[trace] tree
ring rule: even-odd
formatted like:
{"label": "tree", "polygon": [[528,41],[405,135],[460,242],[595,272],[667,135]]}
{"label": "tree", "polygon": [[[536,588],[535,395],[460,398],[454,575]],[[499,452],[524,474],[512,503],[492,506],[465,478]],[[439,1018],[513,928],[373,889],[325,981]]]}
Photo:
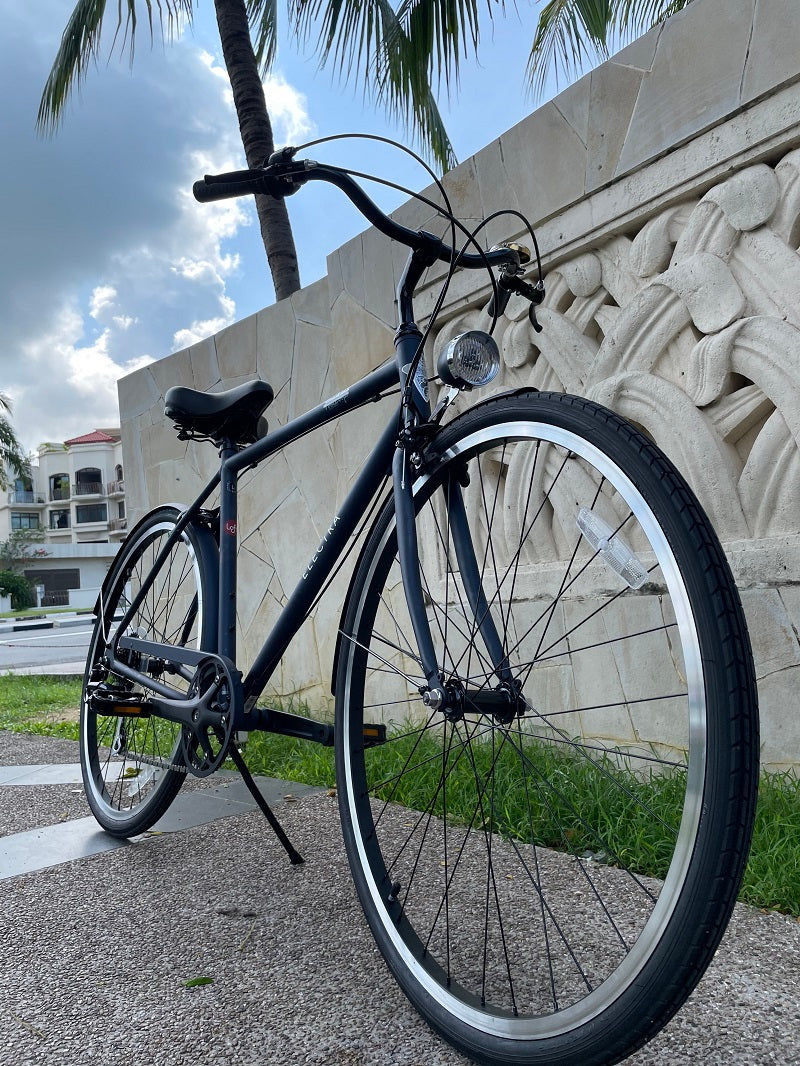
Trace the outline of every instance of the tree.
{"label": "tree", "polygon": [[16,573],[28,562],[45,558],[50,554],[43,545],[45,537],[44,530],[40,529],[26,529],[12,530],[7,541],[0,543],[0,570]]}
{"label": "tree", "polygon": [[[464,5],[470,14],[456,17],[453,26],[438,26],[422,48],[412,36],[414,21],[412,7],[438,5],[442,0],[403,0],[397,14],[387,0],[289,0],[289,20],[299,36],[305,38],[315,18],[322,18],[319,46],[322,59],[347,55],[349,63],[342,68],[345,77],[361,75],[370,91],[394,114],[410,112],[412,127],[443,168],[453,164],[454,156],[426,75],[433,65],[431,46],[436,38],[459,42],[463,26],[471,27],[472,41],[477,45],[477,16],[473,0]],[[277,0],[213,0],[219,31],[248,167],[260,167],[274,150],[272,129],[261,80],[271,66],[276,54]],[[37,124],[40,131],[55,130],[70,92],[83,81],[89,67],[98,58],[107,0],[78,0],[68,21],[40,102]],[[285,202],[257,195],[256,205],[277,299],[291,295],[300,285],[297,257]],[[132,62],[138,18],[136,0],[118,0],[116,29],[111,50],[119,41],[127,46]],[[156,0],[161,31],[171,40],[180,21],[192,19],[193,0]],[[143,0],[151,41],[154,33],[153,0]]]}
{"label": "tree", "polygon": [[0,570],[0,595],[10,596],[12,610],[23,610],[28,607],[35,604],[33,590],[27,580],[21,575],[5,570]]}
{"label": "tree", "polygon": [[11,414],[12,408],[11,402],[4,394],[0,394],[0,490],[6,490],[9,486],[8,470],[12,472],[15,477],[26,477],[29,473],[29,462],[25,456],[21,445],[7,416]]}

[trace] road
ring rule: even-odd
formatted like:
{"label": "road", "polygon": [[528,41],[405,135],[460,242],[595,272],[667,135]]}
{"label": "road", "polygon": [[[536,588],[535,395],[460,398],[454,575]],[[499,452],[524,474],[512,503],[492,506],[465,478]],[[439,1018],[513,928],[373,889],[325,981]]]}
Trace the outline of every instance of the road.
{"label": "road", "polygon": [[91,633],[91,621],[84,623],[10,632],[3,632],[0,627],[0,674],[11,671],[43,672],[60,667],[69,667],[55,672],[82,673]]}

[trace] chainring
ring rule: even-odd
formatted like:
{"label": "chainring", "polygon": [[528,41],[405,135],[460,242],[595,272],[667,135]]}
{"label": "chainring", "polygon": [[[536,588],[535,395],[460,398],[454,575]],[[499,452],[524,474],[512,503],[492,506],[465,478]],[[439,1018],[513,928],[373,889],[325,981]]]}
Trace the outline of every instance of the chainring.
{"label": "chainring", "polygon": [[241,692],[241,676],[238,671],[232,670],[219,657],[199,665],[188,694],[190,697],[207,696],[198,708],[191,726],[184,725],[182,731],[182,752],[187,770],[195,777],[205,777],[211,775],[221,766],[227,756],[233,735],[237,697]]}

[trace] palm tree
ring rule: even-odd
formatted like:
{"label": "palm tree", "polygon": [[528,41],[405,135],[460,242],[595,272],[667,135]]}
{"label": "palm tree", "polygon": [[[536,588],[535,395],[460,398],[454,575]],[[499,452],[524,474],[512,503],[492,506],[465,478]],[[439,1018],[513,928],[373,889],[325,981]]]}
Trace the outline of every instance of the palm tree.
{"label": "palm tree", "polygon": [[[30,472],[29,462],[25,456],[22,447],[6,414],[0,414],[0,489],[5,490],[9,487],[8,471],[10,470],[16,477],[26,477]],[[12,410],[11,402],[5,394],[0,394],[0,410],[10,415]]]}
{"label": "palm tree", "polygon": [[[361,74],[368,88],[394,115],[410,116],[410,125],[438,163],[445,169],[456,161],[426,74],[434,64],[427,37],[423,48],[412,40],[413,10],[406,19],[400,10],[430,4],[430,0],[405,0],[397,14],[387,0],[288,0],[290,21],[299,36],[306,37],[311,22],[321,14],[320,53],[325,58],[347,59],[342,68],[344,78]],[[277,0],[214,0],[216,16],[248,167],[260,167],[274,150],[272,129],[261,81],[274,60],[276,50]],[[41,132],[55,130],[71,91],[82,82],[90,65],[98,56],[107,0],[78,0],[68,21],[40,102],[37,125]],[[285,202],[257,195],[256,205],[277,300],[290,295],[300,287],[297,257]],[[158,0],[160,28],[170,40],[180,22],[193,18],[193,0]],[[138,18],[136,0],[118,0],[116,32],[112,49],[121,36],[132,59]],[[457,67],[460,26],[471,25],[473,42],[477,45],[477,19],[473,0],[467,0],[470,16],[435,29],[435,37],[446,41],[446,56],[456,44],[456,61],[447,60],[449,70]],[[152,0],[144,0],[151,40],[154,32]],[[435,8],[442,0],[432,0]]]}
{"label": "palm tree", "polygon": [[[316,47],[322,63],[333,61],[345,80],[357,77],[393,117],[405,121],[442,169],[450,168],[456,160],[430,85],[457,86],[461,59],[477,52],[479,41],[479,0],[398,0],[397,8],[388,0],[287,0],[288,20],[297,37],[305,42],[318,26]],[[547,0],[539,15],[528,65],[529,82],[540,92],[551,67],[571,75],[593,58],[607,58],[609,39],[639,33],[684,7],[691,0]],[[259,167],[275,148],[262,83],[276,56],[278,0],[214,0],[224,59],[229,74],[247,163],[251,167]],[[56,128],[70,93],[81,82],[98,54],[107,0],[78,0],[67,24],[41,100],[37,124],[41,131]],[[285,202],[258,195],[256,205],[277,299],[290,295],[300,287],[297,257]],[[193,18],[193,0],[157,0],[160,28],[171,39],[179,22]],[[133,60],[137,15],[137,0],[118,0],[115,43],[121,38]],[[144,4],[151,40],[154,32],[153,0],[139,0]],[[505,0],[486,0],[489,17],[505,10]]]}

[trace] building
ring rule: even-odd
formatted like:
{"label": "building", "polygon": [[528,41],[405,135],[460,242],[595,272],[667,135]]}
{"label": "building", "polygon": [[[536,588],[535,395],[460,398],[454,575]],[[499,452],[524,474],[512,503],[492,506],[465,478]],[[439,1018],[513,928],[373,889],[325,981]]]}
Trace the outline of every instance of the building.
{"label": "building", "polygon": [[43,530],[42,555],[29,561],[22,570],[30,583],[43,589],[43,605],[66,604],[77,607],[90,605],[126,532],[125,493],[120,430],[98,429],[62,443],[48,442],[40,445],[32,463],[29,477],[15,479],[5,498],[0,497],[0,541],[6,541],[15,530]]}

